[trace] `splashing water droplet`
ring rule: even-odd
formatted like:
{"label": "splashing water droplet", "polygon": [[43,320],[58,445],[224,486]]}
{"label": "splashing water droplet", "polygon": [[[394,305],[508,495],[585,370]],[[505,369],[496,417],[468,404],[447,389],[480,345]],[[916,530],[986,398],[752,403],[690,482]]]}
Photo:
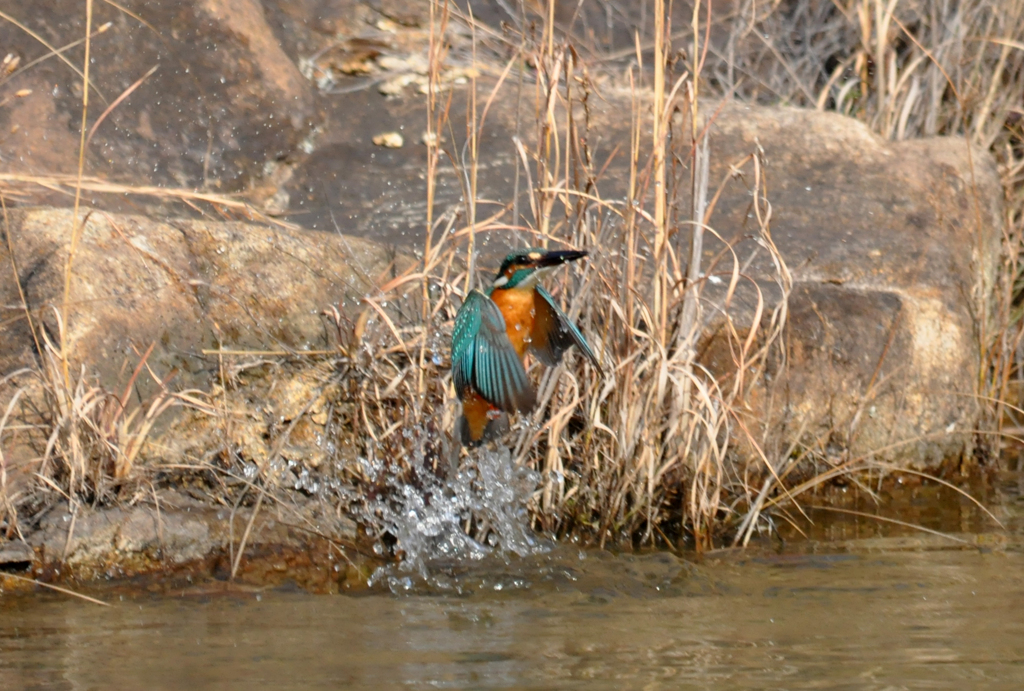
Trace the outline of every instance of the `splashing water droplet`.
{"label": "splashing water droplet", "polygon": [[[548,551],[547,545],[530,530],[527,503],[541,476],[532,469],[515,466],[508,448],[476,450],[458,469],[452,468],[443,479],[431,471],[432,463],[425,457],[424,433],[416,432],[407,466],[363,463],[371,482],[384,489],[365,508],[362,521],[381,535],[387,533],[395,539],[395,546],[402,558],[399,563],[379,568],[369,581],[371,585],[385,585],[394,592],[407,592],[420,582],[446,589],[454,586],[442,573],[431,574],[431,565],[456,561],[479,561],[490,555],[504,556],[514,554],[522,557]],[[373,551],[382,554],[385,550],[378,542]],[[474,534],[467,534],[467,525]]]}

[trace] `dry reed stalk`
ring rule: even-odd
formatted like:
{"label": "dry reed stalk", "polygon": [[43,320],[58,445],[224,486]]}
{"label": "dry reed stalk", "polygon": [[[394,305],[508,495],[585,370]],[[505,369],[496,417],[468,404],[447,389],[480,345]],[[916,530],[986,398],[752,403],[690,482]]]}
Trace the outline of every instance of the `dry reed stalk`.
{"label": "dry reed stalk", "polygon": [[[446,49],[443,38],[446,32],[449,16],[449,5],[445,1],[438,17],[438,0],[431,0],[429,12],[428,83],[426,116],[427,126],[424,142],[427,148],[427,168],[426,172],[427,192],[426,221],[424,235],[424,260],[428,261],[432,254],[432,236],[434,232],[434,221],[436,186],[440,151],[439,144],[447,107],[443,113],[439,112],[437,99],[441,72],[443,66]],[[430,282],[425,271],[422,278],[421,321],[425,324],[429,319]],[[420,349],[419,368],[418,395],[422,397],[424,390],[423,378],[425,351],[425,340]]]}
{"label": "dry reed stalk", "polygon": [[49,583],[11,573],[2,573],[0,578],[10,578],[13,580],[30,583],[40,587],[48,589],[95,604],[107,607],[111,607],[110,603]]}
{"label": "dry reed stalk", "polygon": [[0,196],[16,196],[24,190],[36,187],[73,195],[76,188],[100,194],[146,196],[164,200],[181,202],[201,214],[205,215],[198,203],[208,204],[225,216],[230,218],[229,213],[248,221],[271,224],[288,229],[297,230],[298,226],[261,213],[239,196],[226,195],[188,189],[126,184],[85,176],[79,180],[76,176],[52,174],[46,175],[29,175],[17,173],[0,173]]}
{"label": "dry reed stalk", "polygon": [[[62,314],[65,321],[70,318],[69,305],[71,291],[72,267],[80,235],[84,229],[85,221],[79,222],[79,213],[81,198],[81,181],[84,175],[90,87],[90,61],[93,9],[93,0],[85,0],[86,15],[84,53],[82,77],[83,81],[82,108],[77,176],[73,209],[70,248],[66,262]],[[68,353],[61,351],[62,367],[66,386],[70,389],[69,359]]]}
{"label": "dry reed stalk", "polygon": [[654,221],[655,229],[654,258],[656,265],[654,307],[659,342],[662,348],[668,347],[666,341],[669,278],[666,271],[668,234],[666,172],[667,126],[665,92],[665,65],[670,44],[666,46],[666,9],[664,0],[655,0],[654,7],[654,55],[653,60],[654,74],[653,91],[654,95],[652,125],[652,164],[654,171]]}
{"label": "dry reed stalk", "polygon": [[0,523],[4,524],[6,537],[10,538],[15,532],[19,532],[18,527],[17,496],[12,496],[8,483],[8,462],[3,450],[2,440],[7,429],[10,418],[23,392],[19,390],[11,398],[0,421]]}

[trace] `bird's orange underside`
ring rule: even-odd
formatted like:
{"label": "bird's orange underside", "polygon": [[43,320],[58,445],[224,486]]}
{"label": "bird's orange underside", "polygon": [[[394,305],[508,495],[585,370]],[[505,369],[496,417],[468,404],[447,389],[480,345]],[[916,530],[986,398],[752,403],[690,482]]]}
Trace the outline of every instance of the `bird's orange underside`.
{"label": "bird's orange underside", "polygon": [[491,418],[492,412],[499,410],[471,389],[467,388],[462,400],[462,413],[467,422],[471,439],[476,442],[482,439],[487,425]]}

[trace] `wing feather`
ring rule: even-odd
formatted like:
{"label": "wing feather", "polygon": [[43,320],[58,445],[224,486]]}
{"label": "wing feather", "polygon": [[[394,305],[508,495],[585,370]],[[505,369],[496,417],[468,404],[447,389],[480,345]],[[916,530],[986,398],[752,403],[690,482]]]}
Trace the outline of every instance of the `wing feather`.
{"label": "wing feather", "polygon": [[535,318],[532,341],[530,347],[540,360],[549,366],[557,365],[568,348],[574,345],[593,363],[594,367],[601,371],[599,360],[578,328],[558,306],[554,299],[543,287],[538,285],[535,290]]}
{"label": "wing feather", "polygon": [[531,410],[535,403],[535,396],[523,366],[507,335],[503,316],[497,305],[481,291],[472,291],[466,298],[456,317],[452,335],[452,373],[457,392],[461,399],[467,389],[473,389],[491,404],[506,412]]}

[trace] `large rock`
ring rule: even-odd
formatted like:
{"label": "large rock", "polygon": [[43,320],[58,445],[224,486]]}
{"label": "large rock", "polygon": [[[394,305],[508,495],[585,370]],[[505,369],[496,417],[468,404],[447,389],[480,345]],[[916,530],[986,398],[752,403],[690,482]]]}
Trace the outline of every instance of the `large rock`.
{"label": "large rock", "polygon": [[[28,538],[28,543],[0,543],[0,557],[11,552],[14,565],[34,562],[59,568],[47,576],[58,579],[66,565],[77,578],[109,578],[151,573],[170,573],[174,567],[188,567],[187,572],[199,578],[210,577],[226,579],[231,575],[232,561],[251,522],[237,573],[240,580],[264,584],[279,584],[287,578],[312,590],[331,591],[344,586],[348,574],[359,580],[359,574],[332,567],[338,551],[319,536],[330,533],[335,545],[354,543],[357,528],[350,520],[327,514],[317,502],[304,502],[285,507],[267,501],[254,517],[252,507],[226,508],[199,501],[182,492],[163,490],[152,493],[148,505],[101,509],[82,507],[75,516],[63,506],[54,507],[40,516],[39,525]],[[319,531],[308,530],[305,525],[316,525]]]}
{"label": "large rock", "polygon": [[[203,355],[202,349],[309,350],[334,346],[321,311],[336,306],[343,310],[355,306],[394,262],[393,252],[380,245],[334,233],[320,233],[240,223],[209,222],[183,219],[162,221],[97,212],[88,214],[74,259],[64,344],[76,369],[84,365],[88,376],[112,389],[122,386],[149,345],[156,344],[149,362],[161,376],[178,369],[175,387],[207,387],[216,360]],[[18,289],[20,281],[29,312],[59,346],[59,329],[53,308],[62,306],[73,214],[69,210],[42,208],[10,211],[8,230],[19,272],[15,281],[6,236],[0,242],[0,323],[0,374],[36,363],[35,346]],[[148,375],[138,380],[143,392],[153,389]]]}
{"label": "large rock", "polygon": [[[711,130],[713,159],[711,180],[721,179],[725,165],[761,145],[767,155],[772,235],[794,276],[785,341],[785,362],[776,362],[771,378],[752,405],[768,426],[764,440],[778,452],[798,441],[816,458],[877,458],[933,466],[971,451],[975,430],[986,423],[977,396],[985,374],[981,348],[988,345],[1003,216],[1001,184],[991,155],[976,149],[969,153],[963,139],[941,138],[893,143],[882,141],[859,122],[837,115],[789,108],[750,108],[731,105],[723,110]],[[750,198],[741,186],[730,186],[723,196],[711,224],[726,238],[741,233]],[[772,273],[769,256],[762,251],[746,271],[762,279]],[[721,351],[712,366],[729,366]]]}
{"label": "large rock", "polygon": [[[157,70],[113,109],[96,131],[87,151],[86,173],[132,184],[141,183],[231,191],[242,189],[260,177],[267,166],[296,152],[317,121],[314,90],[284,50],[259,0],[193,0],[165,3],[124,0],[122,11],[112,4],[95,2],[94,30],[110,25],[92,38],[90,70],[90,127],[117,98],[155,66]],[[82,100],[82,77],[66,63],[52,56],[29,68],[30,63],[82,38],[85,32],[85,5],[77,0],[56,0],[42,3],[17,3],[7,11],[35,34],[36,38],[7,20],[0,22],[0,46],[22,66],[0,84],[0,128],[6,134],[0,141],[0,172],[38,175],[67,174],[77,171]],[[81,46],[67,49],[67,59],[80,67],[83,57]],[[52,194],[49,201],[64,203],[62,197]]]}

